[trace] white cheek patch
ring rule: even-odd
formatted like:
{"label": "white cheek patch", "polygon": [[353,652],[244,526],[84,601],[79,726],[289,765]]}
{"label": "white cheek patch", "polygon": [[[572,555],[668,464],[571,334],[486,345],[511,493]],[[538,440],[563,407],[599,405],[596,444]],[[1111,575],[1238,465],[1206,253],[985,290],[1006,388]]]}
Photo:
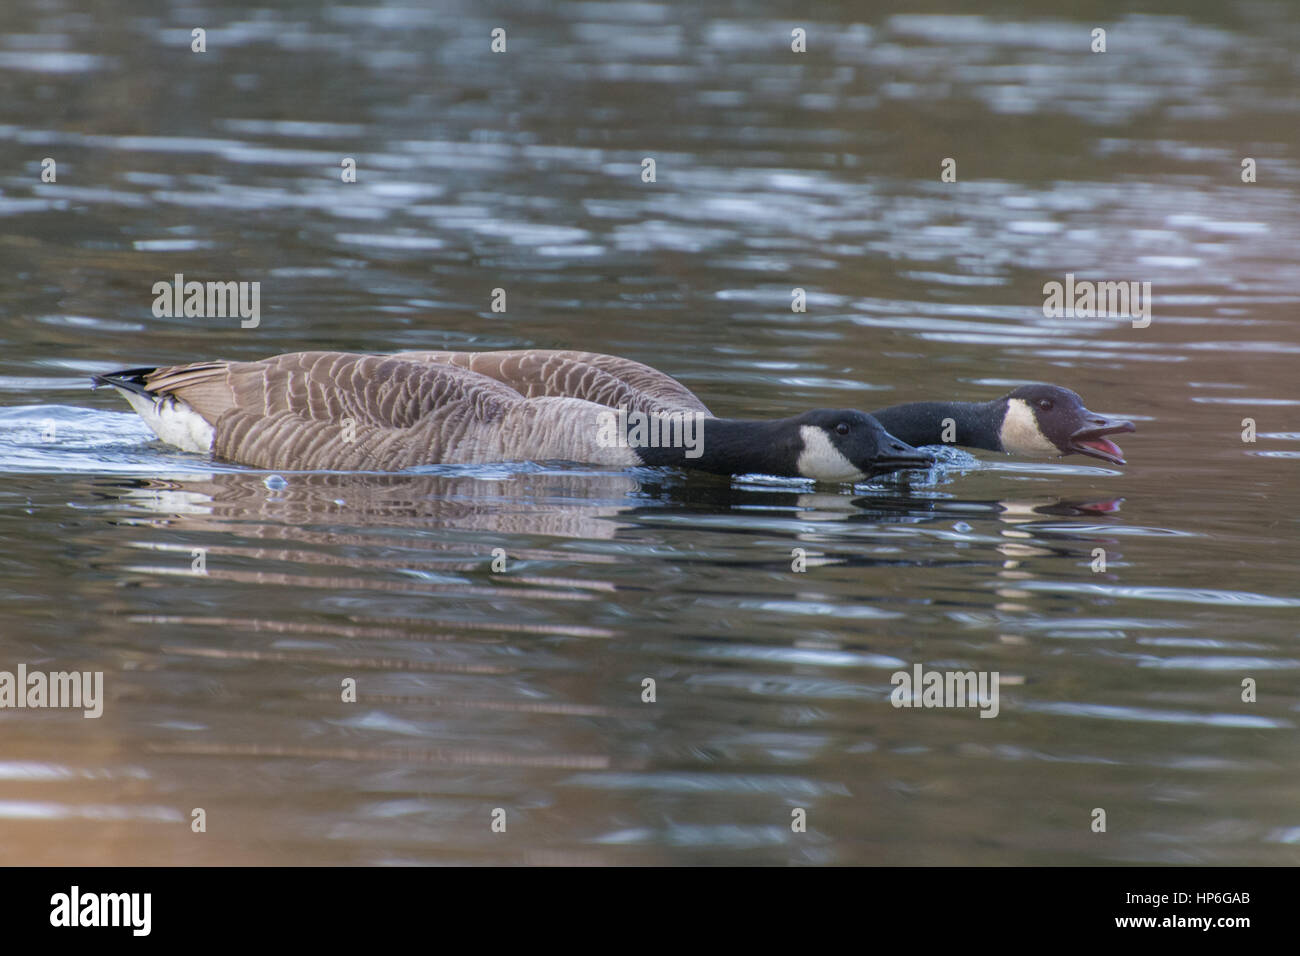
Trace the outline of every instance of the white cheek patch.
{"label": "white cheek patch", "polygon": [[185,451],[210,454],[215,432],[214,428],[187,404],[173,399],[156,400],[124,389],[117,389],[161,440]]}
{"label": "white cheek patch", "polygon": [[797,470],[802,477],[829,482],[846,482],[862,480],[867,476],[860,470],[835,447],[823,429],[815,426],[802,425],[800,431],[804,447],[796,463]]}
{"label": "white cheek patch", "polygon": [[1064,453],[1041,432],[1035,413],[1025,400],[1016,398],[1008,400],[1008,408],[999,432],[999,437],[1003,450],[1009,453],[1034,457],[1059,457]]}

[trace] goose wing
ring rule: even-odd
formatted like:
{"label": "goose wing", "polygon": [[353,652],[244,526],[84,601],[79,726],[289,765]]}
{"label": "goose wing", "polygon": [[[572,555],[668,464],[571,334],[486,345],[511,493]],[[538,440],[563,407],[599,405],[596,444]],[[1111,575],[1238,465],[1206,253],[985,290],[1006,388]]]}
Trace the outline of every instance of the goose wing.
{"label": "goose wing", "polygon": [[154,396],[181,400],[214,427],[212,454],[237,463],[272,469],[399,469],[430,462],[474,462],[500,454],[500,446],[523,437],[504,434],[501,425],[524,398],[503,382],[460,367],[411,360],[407,358],[331,352],[299,352],[252,362],[205,362],[157,369],[143,375],[144,385]]}
{"label": "goose wing", "polygon": [[649,366],[620,357],[581,351],[515,350],[478,352],[427,351],[398,353],[395,357],[423,363],[463,368],[506,385],[526,398],[551,397],[577,398],[611,408],[622,406],[645,412],[699,412],[712,417],[707,407],[692,391],[673,378]]}

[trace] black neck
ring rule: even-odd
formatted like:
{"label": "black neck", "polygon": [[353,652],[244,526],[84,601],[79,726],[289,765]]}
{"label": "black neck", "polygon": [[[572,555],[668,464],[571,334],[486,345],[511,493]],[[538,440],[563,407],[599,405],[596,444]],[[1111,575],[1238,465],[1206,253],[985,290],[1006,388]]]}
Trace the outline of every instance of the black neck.
{"label": "black neck", "polygon": [[[912,446],[950,444],[996,451],[1002,451],[1000,431],[1006,411],[1006,403],[1000,399],[985,403],[939,402],[918,402],[895,405],[872,413],[891,434]],[[948,442],[944,440],[945,419],[951,419],[956,427]]]}
{"label": "black neck", "polygon": [[802,439],[797,426],[790,420],[742,420],[707,418],[702,421],[703,434],[698,457],[689,457],[690,449],[679,447],[639,447],[634,449],[645,464],[650,465],[680,467],[726,475],[757,473],[781,476],[798,476],[796,464],[802,448]]}

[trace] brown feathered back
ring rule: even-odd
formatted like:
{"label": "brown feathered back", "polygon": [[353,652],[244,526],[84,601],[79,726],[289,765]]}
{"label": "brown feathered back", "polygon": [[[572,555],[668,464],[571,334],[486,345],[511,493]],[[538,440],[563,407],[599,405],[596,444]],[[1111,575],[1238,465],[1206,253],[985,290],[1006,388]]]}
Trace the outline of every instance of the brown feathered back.
{"label": "brown feathered back", "polygon": [[620,357],[588,352],[564,350],[516,350],[479,352],[397,352],[398,357],[465,368],[508,385],[527,398],[545,396],[578,398],[613,408],[625,406],[630,410],[649,412],[690,411],[712,415],[696,395],[675,379],[649,366]]}
{"label": "brown feathered back", "polygon": [[212,451],[218,457],[252,466],[279,469],[396,470],[422,464],[564,459],[622,466],[638,464],[639,458],[626,448],[604,447],[597,442],[599,413],[623,405],[635,410],[709,412],[681,383],[645,365],[595,353],[514,351],[477,353],[413,352],[384,356],[331,352],[290,353],[252,362],[205,362],[156,369],[144,378],[150,392],[183,401],[214,427]]}

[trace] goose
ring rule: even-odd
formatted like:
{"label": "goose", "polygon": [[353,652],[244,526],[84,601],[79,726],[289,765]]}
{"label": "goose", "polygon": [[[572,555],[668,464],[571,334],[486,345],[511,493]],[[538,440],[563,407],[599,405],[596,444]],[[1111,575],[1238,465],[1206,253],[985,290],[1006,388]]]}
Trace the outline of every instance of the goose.
{"label": "goose", "polygon": [[1121,448],[1105,436],[1136,431],[1131,421],[1108,418],[1088,410],[1078,394],[1061,386],[1042,384],[1020,386],[1001,398],[982,403],[956,402],[915,402],[892,406],[870,413],[892,434],[913,446],[952,444],[1037,458],[1082,454],[1118,465],[1126,464]]}
{"label": "goose", "polygon": [[568,460],[615,467],[674,466],[730,475],[754,473],[843,483],[856,482],[899,470],[928,468],[935,459],[892,436],[871,416],[853,409],[820,409],[777,420],[717,419],[689,389],[657,369],[623,358],[587,352],[526,350],[483,352],[404,352],[386,356],[324,351],[287,353],[256,361],[215,361],[156,368],[134,368],[92,377],[95,385],[113,386],[162,440],[181,449],[267,470],[399,470],[426,464],[466,464],[526,460]]}

